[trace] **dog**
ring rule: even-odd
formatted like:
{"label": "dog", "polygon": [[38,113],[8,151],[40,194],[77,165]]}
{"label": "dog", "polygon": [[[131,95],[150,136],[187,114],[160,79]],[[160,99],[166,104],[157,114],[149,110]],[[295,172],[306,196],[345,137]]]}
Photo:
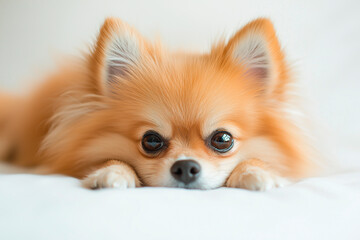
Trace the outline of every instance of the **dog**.
{"label": "dog", "polygon": [[26,96],[0,95],[1,158],[15,165],[37,169],[39,173],[69,175],[80,179],[86,188],[114,188],[123,189],[143,186],[176,187],[194,189],[213,189],[221,186],[261,191],[283,186],[311,175],[316,168],[312,155],[312,148],[303,129],[292,112],[297,108],[291,104],[293,99],[292,88],[294,82],[289,65],[286,60],[270,20],[261,17],[247,24],[226,41],[219,41],[206,53],[171,52],[159,43],[151,43],[130,26],[117,18],[107,18],[104,23],[92,48],[80,59],[65,61],[55,73],[51,74],[41,86]]}

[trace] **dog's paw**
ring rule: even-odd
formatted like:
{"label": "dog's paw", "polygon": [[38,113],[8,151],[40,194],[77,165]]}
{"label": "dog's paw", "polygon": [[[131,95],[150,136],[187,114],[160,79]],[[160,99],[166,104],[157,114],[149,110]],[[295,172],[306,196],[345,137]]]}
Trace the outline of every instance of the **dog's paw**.
{"label": "dog's paw", "polygon": [[124,164],[117,165],[111,165],[97,170],[82,180],[82,185],[87,188],[95,189],[102,188],[114,188],[123,189],[139,187],[140,186],[140,182],[135,172],[128,166]]}
{"label": "dog's paw", "polygon": [[226,183],[226,187],[238,188],[242,188],[250,190],[265,191],[273,188],[282,187],[288,185],[290,181],[273,173],[263,169],[259,167],[248,167],[246,171],[235,171],[231,174]]}

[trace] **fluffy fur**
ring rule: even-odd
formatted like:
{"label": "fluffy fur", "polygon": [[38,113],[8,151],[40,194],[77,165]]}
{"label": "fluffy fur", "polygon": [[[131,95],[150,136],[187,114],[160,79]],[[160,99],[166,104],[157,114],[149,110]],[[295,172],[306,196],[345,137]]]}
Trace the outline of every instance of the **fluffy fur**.
{"label": "fluffy fur", "polygon": [[[0,94],[1,157],[17,165],[38,168],[44,173],[60,173],[83,179],[84,186],[93,188],[112,187],[158,186],[209,189],[225,186],[261,190],[277,187],[312,174],[315,168],[312,153],[303,132],[289,110],[292,99],[291,92],[292,78],[271,22],[266,19],[258,19],[246,25],[229,40],[218,43],[207,54],[171,53],[159,44],[152,44],[129,26],[118,19],[110,18],[105,21],[93,49],[80,61],[61,67],[58,72],[49,77],[39,89],[28,96],[16,98]],[[183,159],[193,159],[201,165],[202,171],[199,180],[187,185],[178,182],[171,176],[170,169],[173,163]],[[229,152],[222,154],[216,153],[205,144],[205,140],[215,129],[224,129],[234,136],[234,146]],[[142,149],[141,140],[144,133],[149,130],[154,130],[169,140],[169,147],[157,156],[150,156]]]}

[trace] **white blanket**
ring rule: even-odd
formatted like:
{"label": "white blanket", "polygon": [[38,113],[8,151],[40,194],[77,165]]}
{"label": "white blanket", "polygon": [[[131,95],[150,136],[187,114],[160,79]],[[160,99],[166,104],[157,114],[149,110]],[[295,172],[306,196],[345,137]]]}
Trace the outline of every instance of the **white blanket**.
{"label": "white blanket", "polygon": [[266,192],[253,192],[245,190],[224,188],[208,191],[162,188],[144,188],[125,190],[100,190],[94,191],[81,188],[77,179],[62,176],[10,175],[0,175],[0,240],[13,239],[55,240],[74,239],[167,239],[178,240],[191,239],[264,239],[319,240],[360,239],[360,169],[349,172],[305,180],[287,187]]}

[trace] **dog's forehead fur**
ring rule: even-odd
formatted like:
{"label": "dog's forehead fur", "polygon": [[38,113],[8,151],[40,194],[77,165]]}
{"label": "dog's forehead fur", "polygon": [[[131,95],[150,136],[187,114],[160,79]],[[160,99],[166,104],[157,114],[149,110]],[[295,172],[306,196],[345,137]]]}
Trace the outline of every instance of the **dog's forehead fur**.
{"label": "dog's forehead fur", "polygon": [[160,57],[156,63],[152,62],[146,63],[127,79],[120,81],[120,85],[116,91],[119,107],[124,110],[124,114],[135,116],[136,115],[139,122],[146,122],[166,129],[165,125],[172,130],[165,131],[167,135],[172,134],[168,131],[178,131],[183,133],[195,130],[199,131],[201,135],[203,131],[225,122],[233,122],[237,124],[245,123],[250,121],[242,121],[256,114],[256,103],[259,99],[253,96],[256,89],[251,84],[251,79],[247,79],[238,68],[225,67],[221,67],[208,56],[192,55],[169,55]]}

